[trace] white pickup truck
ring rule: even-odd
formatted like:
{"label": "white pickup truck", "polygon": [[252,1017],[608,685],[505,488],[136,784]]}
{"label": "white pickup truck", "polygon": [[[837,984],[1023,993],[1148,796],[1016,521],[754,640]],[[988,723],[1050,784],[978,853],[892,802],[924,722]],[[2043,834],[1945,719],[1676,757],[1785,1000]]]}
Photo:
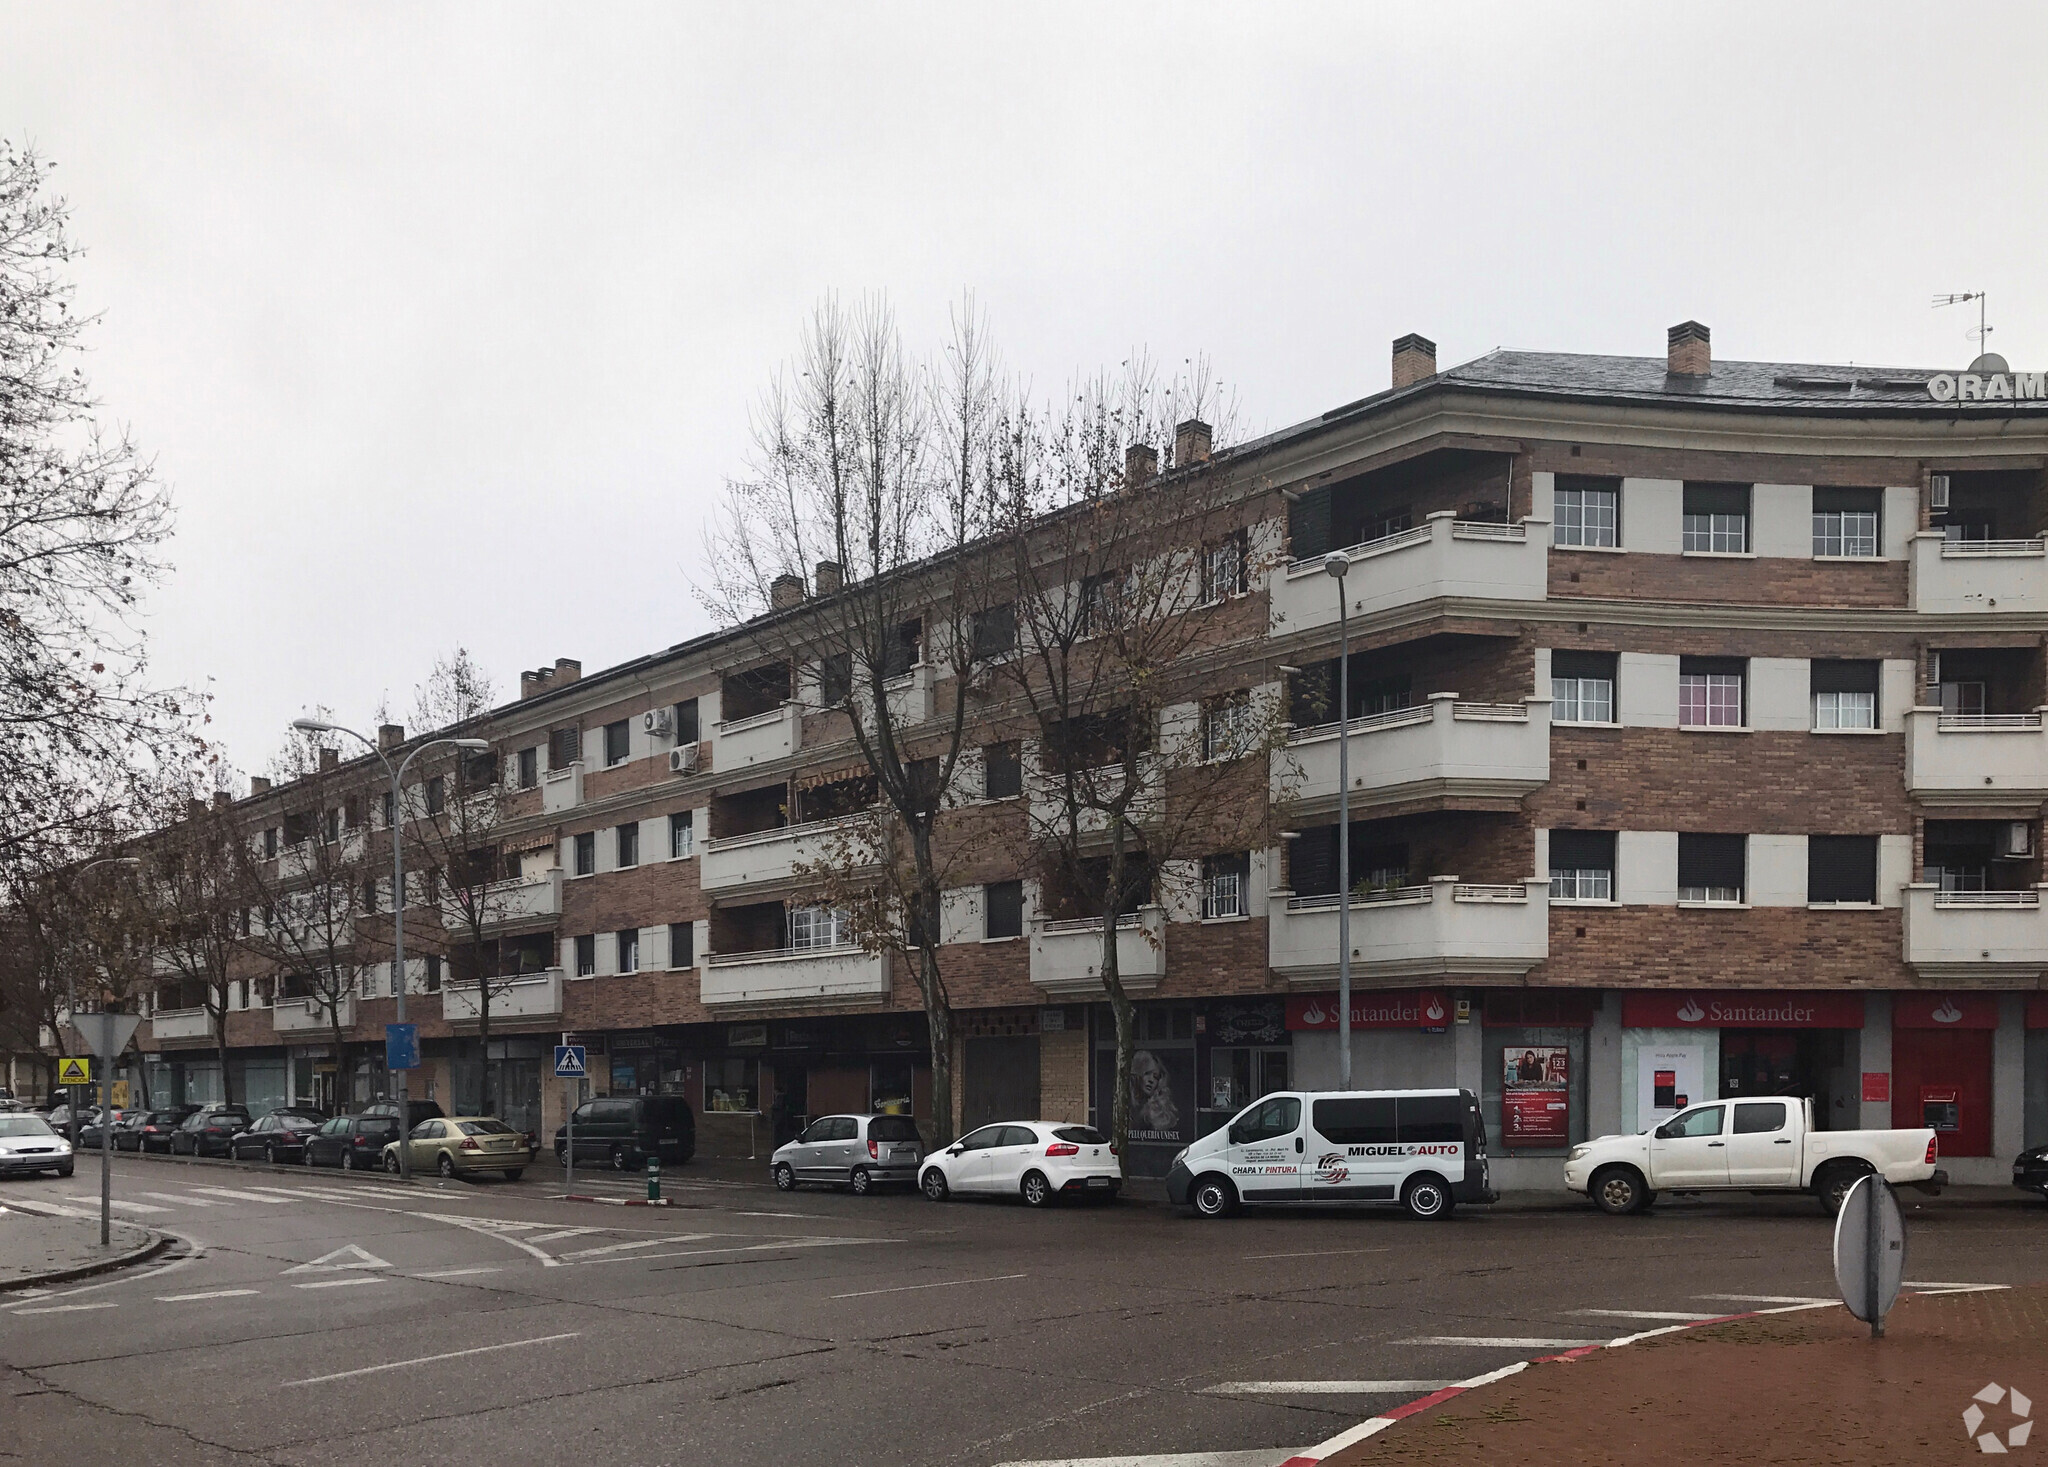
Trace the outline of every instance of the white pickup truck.
{"label": "white pickup truck", "polygon": [[1567,1189],[1583,1193],[1609,1215],[1631,1214],[1649,1206],[1660,1192],[1812,1192],[1834,1213],[1857,1178],[1875,1170],[1889,1182],[1937,1192],[1948,1178],[1937,1166],[1937,1139],[1933,1129],[1828,1131],[1814,1129],[1811,1101],[1795,1097],[1758,1097],[1691,1105],[1646,1133],[1606,1136],[1572,1147],[1564,1170]]}

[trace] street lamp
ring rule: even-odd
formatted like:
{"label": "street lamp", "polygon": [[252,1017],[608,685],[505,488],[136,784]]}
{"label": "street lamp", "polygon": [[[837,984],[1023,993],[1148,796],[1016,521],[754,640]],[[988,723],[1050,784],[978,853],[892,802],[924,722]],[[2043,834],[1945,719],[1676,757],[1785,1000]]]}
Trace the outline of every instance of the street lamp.
{"label": "street lamp", "polygon": [[1350,905],[1351,891],[1349,841],[1348,710],[1348,604],[1344,579],[1350,566],[1349,555],[1342,551],[1333,551],[1324,558],[1324,571],[1336,581],[1340,629],[1338,770],[1339,776],[1338,878],[1339,888],[1338,938],[1340,1089],[1350,1090],[1352,1080],[1350,945]]}
{"label": "street lamp", "polygon": [[[130,856],[105,856],[88,861],[76,871],[75,878],[80,880],[91,871],[103,866],[141,867],[141,858]],[[79,1032],[76,1024],[77,1004],[74,967],[69,962],[65,966],[67,994],[66,1025],[75,1035]],[[68,1108],[68,1139],[74,1153],[78,1148],[80,1124],[78,1087],[71,1087],[73,1091]],[[111,1097],[111,1076],[103,1077],[102,1084],[106,1096]],[[102,1113],[102,1136],[106,1136],[108,1129],[107,1117]]]}
{"label": "street lamp", "polygon": [[[380,745],[355,730],[323,720],[303,718],[292,721],[292,728],[301,732],[346,734],[365,744],[380,760],[389,778],[391,793],[391,836],[393,867],[393,964],[396,1025],[406,1020],[406,981],[403,916],[406,903],[404,886],[402,777],[414,758],[429,748],[445,744],[467,752],[487,752],[490,746],[486,739],[439,737],[418,744],[395,768]],[[398,1154],[401,1180],[410,1180],[409,1132],[410,1128],[408,1070],[397,1069],[395,1085],[401,1120]]]}

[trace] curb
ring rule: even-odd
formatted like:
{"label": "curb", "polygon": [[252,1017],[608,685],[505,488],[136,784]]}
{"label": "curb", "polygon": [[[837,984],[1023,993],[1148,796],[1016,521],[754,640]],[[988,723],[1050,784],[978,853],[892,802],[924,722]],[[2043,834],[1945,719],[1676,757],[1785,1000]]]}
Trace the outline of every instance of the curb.
{"label": "curb", "polygon": [[669,1199],[615,1198],[584,1194],[556,1194],[551,1200],[563,1200],[577,1202],[632,1207],[670,1207],[676,1205]]}
{"label": "curb", "polygon": [[0,1285],[0,1295],[83,1279],[145,1262],[168,1250],[175,1239],[150,1229],[150,1241],[120,1256],[68,1269],[54,1270]]}

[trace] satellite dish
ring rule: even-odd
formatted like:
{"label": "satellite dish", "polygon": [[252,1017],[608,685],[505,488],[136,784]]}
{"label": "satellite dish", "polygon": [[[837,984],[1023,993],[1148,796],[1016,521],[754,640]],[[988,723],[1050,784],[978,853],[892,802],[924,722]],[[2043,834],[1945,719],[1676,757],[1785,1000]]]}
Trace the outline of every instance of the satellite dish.
{"label": "satellite dish", "polygon": [[2010,369],[2006,359],[1995,353],[1984,353],[1976,358],[1968,368],[1969,372],[1984,375],[2009,373]]}

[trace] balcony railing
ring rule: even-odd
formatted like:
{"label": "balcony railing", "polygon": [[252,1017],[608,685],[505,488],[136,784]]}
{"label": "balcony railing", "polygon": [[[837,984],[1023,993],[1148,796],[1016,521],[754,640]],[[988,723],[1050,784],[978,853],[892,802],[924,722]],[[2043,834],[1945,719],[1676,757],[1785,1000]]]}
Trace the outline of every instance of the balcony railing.
{"label": "balcony railing", "polygon": [[1931,706],[1911,709],[1906,713],[1906,773],[1908,789],[1925,803],[1966,807],[2032,806],[2048,798],[2048,730],[2041,711],[2012,714],[1952,714]]}
{"label": "balcony railing", "polygon": [[[1513,523],[1461,520],[1449,512],[1438,512],[1421,525],[1342,550],[1352,564],[1342,583],[1351,616],[1364,616],[1429,600],[1543,601],[1547,593],[1548,520],[1526,519]],[[1295,560],[1274,577],[1271,588],[1271,627],[1274,632],[1294,632],[1336,623],[1338,590],[1324,570],[1324,555]]]}
{"label": "balcony railing", "polygon": [[484,889],[481,916],[484,930],[495,930],[519,924],[541,921],[558,917],[562,908],[563,872],[558,868],[545,872],[539,880],[529,880],[522,877],[494,883]]}
{"label": "balcony railing", "polygon": [[542,807],[544,813],[558,813],[577,808],[583,801],[582,785],[583,765],[579,759],[562,768],[545,770],[541,775]]}
{"label": "balcony railing", "polygon": [[208,1038],[213,1034],[209,1010],[201,1006],[181,1009],[160,1009],[150,1017],[152,1037],[158,1041]]}
{"label": "balcony railing", "polygon": [[1945,891],[1932,884],[1922,883],[1906,887],[1904,909],[1905,958],[1922,976],[1935,979],[1984,978],[2033,978],[2048,968],[2048,908],[2042,901],[2043,886],[2015,891]]}
{"label": "balcony railing", "polygon": [[[1350,772],[1353,807],[1391,804],[1440,795],[1516,800],[1548,783],[1550,776],[1550,699],[1536,696],[1513,704],[1465,703],[1452,693],[1436,693],[1422,704],[1351,720]],[[1338,790],[1338,723],[1294,729],[1284,749],[1273,752],[1271,774],[1273,793],[1290,797],[1305,813],[1334,809]]]}
{"label": "balcony railing", "polygon": [[[1062,997],[1085,997],[1102,995],[1102,932],[1100,918],[1039,919],[1033,921],[1030,933],[1030,982],[1044,995]],[[1133,992],[1154,989],[1165,974],[1167,926],[1163,907],[1149,905],[1117,918],[1114,925],[1118,972],[1122,987]]]}
{"label": "balcony railing", "polygon": [[[560,1016],[563,1010],[563,971],[558,966],[535,973],[490,978],[488,982],[488,1003],[493,1022]],[[473,979],[445,981],[442,990],[442,1016],[451,1023],[479,1023],[485,999],[482,983]]]}
{"label": "balcony railing", "polygon": [[[1548,956],[1548,882],[1542,878],[1503,884],[1466,883],[1453,876],[1437,876],[1424,883],[1353,896],[1350,930],[1353,972],[1373,978],[1521,976]],[[1272,969],[1296,986],[1324,987],[1338,969],[1339,897],[1335,894],[1300,896],[1277,891],[1269,910],[1269,959]]]}
{"label": "balcony railing", "polygon": [[1917,611],[1940,614],[2039,611],[2048,605],[2048,576],[2044,576],[2044,560],[2048,560],[2048,538],[1976,541],[1948,540],[1937,530],[1916,533],[1910,547],[1909,586],[1911,604]]}
{"label": "balcony railing", "polygon": [[712,725],[714,768],[723,773],[790,757],[801,744],[800,704],[791,701],[769,711],[744,718],[717,722]]}
{"label": "balcony railing", "polygon": [[699,880],[702,889],[723,891],[799,880],[805,870],[829,863],[835,868],[860,869],[874,863],[862,831],[869,826],[869,816],[856,814],[743,834],[709,838],[701,844]]}
{"label": "balcony railing", "polygon": [[[1107,831],[1108,815],[1098,807],[1100,802],[1116,800],[1123,794],[1123,767],[1118,764],[1086,770],[1076,778],[1084,803],[1078,814],[1079,833],[1085,836]],[[1026,777],[1030,821],[1039,830],[1059,830],[1066,820],[1064,777],[1051,769],[1034,769]],[[1161,770],[1158,757],[1142,753],[1136,762],[1140,787],[1125,806],[1127,818],[1137,824],[1154,824],[1160,817]],[[1086,803],[1091,792],[1097,804]]]}
{"label": "balcony railing", "polygon": [[708,1007],[759,1006],[821,1000],[871,1000],[888,996],[890,985],[887,955],[866,952],[857,945],[847,944],[823,948],[790,948],[706,955],[701,980],[701,1001]]}
{"label": "balcony railing", "polygon": [[343,995],[334,1007],[337,1016],[330,1021],[330,1007],[326,1000],[317,997],[281,998],[272,1007],[273,1027],[278,1034],[328,1032],[337,1027],[345,1031],[354,1027],[354,995]]}

